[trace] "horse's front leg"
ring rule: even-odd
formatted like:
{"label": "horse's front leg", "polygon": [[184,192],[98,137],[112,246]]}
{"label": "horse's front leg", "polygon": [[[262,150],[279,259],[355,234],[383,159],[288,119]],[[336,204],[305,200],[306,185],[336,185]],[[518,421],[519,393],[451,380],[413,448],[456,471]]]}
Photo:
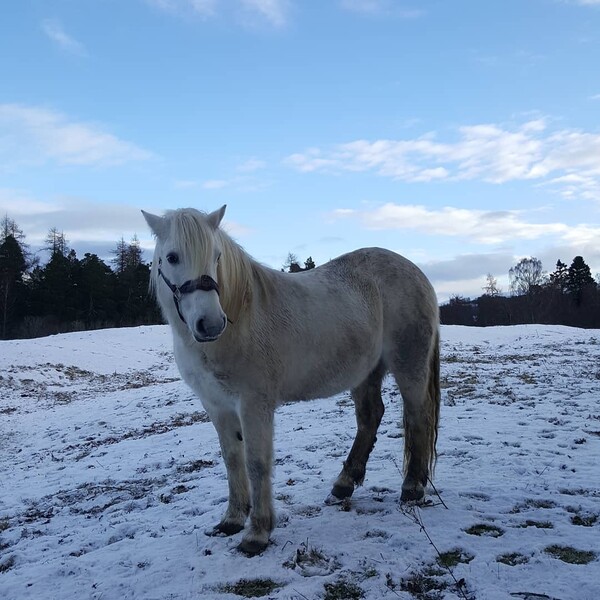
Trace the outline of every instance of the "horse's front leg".
{"label": "horse's front leg", "polygon": [[245,456],[241,425],[239,417],[235,410],[211,411],[210,415],[218,434],[223,458],[226,466],[229,492],[228,506],[224,516],[211,532],[212,535],[224,534],[231,535],[239,532],[244,528],[250,505],[248,480],[245,467]]}
{"label": "horse's front leg", "polygon": [[249,555],[254,555],[263,551],[268,544],[270,534],[275,524],[275,516],[272,501],[271,473],[272,469],[274,407],[269,401],[262,397],[242,398],[240,412],[246,459],[246,469],[250,485],[251,495],[250,526],[245,533],[239,547],[241,551]]}

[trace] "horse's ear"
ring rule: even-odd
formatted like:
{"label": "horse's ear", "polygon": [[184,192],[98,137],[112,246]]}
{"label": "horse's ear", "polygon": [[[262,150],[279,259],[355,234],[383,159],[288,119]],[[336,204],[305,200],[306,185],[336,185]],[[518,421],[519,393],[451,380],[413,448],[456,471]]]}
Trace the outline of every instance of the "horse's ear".
{"label": "horse's ear", "polygon": [[227,205],[223,205],[221,208],[207,215],[207,219],[208,223],[215,229],[217,229],[221,222],[224,216]]}
{"label": "horse's ear", "polygon": [[166,218],[162,217],[152,214],[142,210],[142,213],[147,223],[156,237],[161,238],[166,229]]}

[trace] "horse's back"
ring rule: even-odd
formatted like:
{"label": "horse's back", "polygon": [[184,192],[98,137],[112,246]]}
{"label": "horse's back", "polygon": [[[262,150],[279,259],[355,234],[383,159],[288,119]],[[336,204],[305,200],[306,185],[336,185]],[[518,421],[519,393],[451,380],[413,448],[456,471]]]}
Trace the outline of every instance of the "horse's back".
{"label": "horse's back", "polygon": [[376,247],[360,248],[330,261],[317,269],[332,273],[342,273],[347,276],[356,278],[362,285],[366,281],[372,281],[377,287],[385,305],[396,310],[412,312],[421,309],[428,313],[433,313],[437,318],[437,300],[436,295],[430,282],[418,266],[405,257],[390,250]]}
{"label": "horse's back", "polygon": [[381,304],[382,318],[382,339],[385,349],[399,356],[410,357],[423,351],[428,354],[436,343],[439,326],[439,311],[436,294],[429,280],[417,265],[401,255],[386,249],[372,247],[357,250],[341,256],[320,267],[337,272],[352,273],[359,283],[373,285],[377,288]]}

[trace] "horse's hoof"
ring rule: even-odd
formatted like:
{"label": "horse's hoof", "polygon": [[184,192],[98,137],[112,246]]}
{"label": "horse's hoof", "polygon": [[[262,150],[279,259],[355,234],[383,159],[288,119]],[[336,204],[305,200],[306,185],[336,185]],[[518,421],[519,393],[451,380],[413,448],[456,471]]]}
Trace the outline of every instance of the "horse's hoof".
{"label": "horse's hoof", "polygon": [[209,537],[221,536],[225,537],[233,535],[238,533],[244,529],[244,525],[239,523],[231,522],[221,522],[213,528],[205,532]]}
{"label": "horse's hoof", "polygon": [[401,502],[410,502],[419,501],[423,499],[425,495],[425,491],[422,489],[403,489],[401,495]]}
{"label": "horse's hoof", "polygon": [[242,540],[242,542],[238,545],[237,549],[248,557],[252,557],[260,554],[268,547],[268,542],[263,542],[256,540]]}
{"label": "horse's hoof", "polygon": [[324,502],[326,506],[332,506],[339,505],[345,500],[343,499],[337,498],[337,497],[330,493],[326,498]]}
{"label": "horse's hoof", "polygon": [[347,498],[351,497],[354,491],[354,486],[347,486],[335,484],[334,485],[331,491],[331,496],[335,497],[339,501],[343,500]]}

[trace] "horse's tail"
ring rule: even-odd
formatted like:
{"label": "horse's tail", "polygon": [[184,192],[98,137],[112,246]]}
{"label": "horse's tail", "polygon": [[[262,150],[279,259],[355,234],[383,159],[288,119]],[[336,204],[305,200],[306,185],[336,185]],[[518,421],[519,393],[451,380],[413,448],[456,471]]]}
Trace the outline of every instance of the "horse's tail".
{"label": "horse's tail", "polygon": [[427,389],[427,395],[425,407],[427,419],[429,446],[429,468],[430,478],[433,478],[437,457],[437,445],[441,398],[440,373],[440,333],[438,328],[435,334],[434,345],[430,358],[429,373],[429,377]]}
{"label": "horse's tail", "polygon": [[423,470],[420,474],[423,478],[420,483],[425,486],[428,478],[432,479],[437,459],[437,452],[436,447],[437,443],[441,398],[440,377],[440,343],[439,328],[433,335],[433,343],[430,350],[427,379],[424,383],[423,396],[420,397],[419,415],[421,434],[416,440],[414,425],[409,418],[406,403],[404,411],[404,430],[405,434],[404,457],[404,472],[405,476],[409,474],[409,467],[413,458],[413,453],[417,452],[422,457],[419,462]]}

